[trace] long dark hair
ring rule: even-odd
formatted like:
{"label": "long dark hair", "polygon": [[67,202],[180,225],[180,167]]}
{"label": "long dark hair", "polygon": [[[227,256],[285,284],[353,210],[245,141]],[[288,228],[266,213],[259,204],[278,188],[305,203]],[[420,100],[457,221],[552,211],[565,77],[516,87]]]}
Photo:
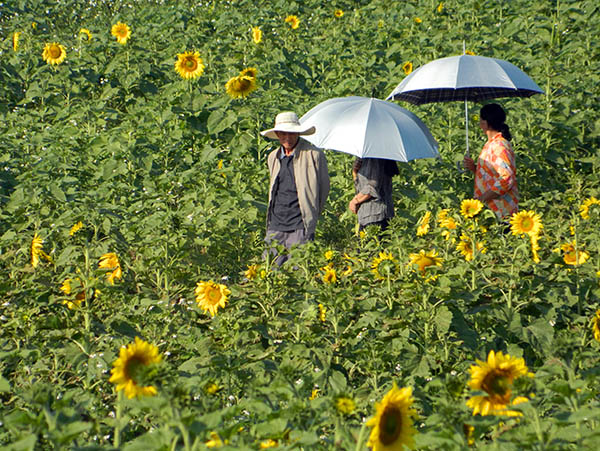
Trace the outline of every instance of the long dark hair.
{"label": "long dark hair", "polygon": [[480,111],[480,115],[481,119],[485,120],[490,128],[497,131],[501,132],[503,137],[508,140],[513,139],[508,126],[505,122],[506,118],[506,114],[502,107],[496,103],[492,103],[483,106]]}
{"label": "long dark hair", "polygon": [[[381,159],[384,163],[384,173],[390,178],[394,176],[399,175],[399,169],[397,165],[397,162],[393,160],[389,160]],[[362,166],[363,159],[357,157],[353,163],[352,173],[354,178]]]}

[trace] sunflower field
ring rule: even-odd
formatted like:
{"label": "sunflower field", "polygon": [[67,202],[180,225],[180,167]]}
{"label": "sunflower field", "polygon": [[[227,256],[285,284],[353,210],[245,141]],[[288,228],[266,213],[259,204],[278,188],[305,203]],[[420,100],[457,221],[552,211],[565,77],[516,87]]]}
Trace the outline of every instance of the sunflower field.
{"label": "sunflower field", "polygon": [[[397,450],[406,449],[591,450],[600,448],[600,39],[600,6],[596,0],[322,1],[9,0],[0,4],[0,399],[0,447],[11,450],[122,450],[283,449]],[[400,175],[394,178],[395,215],[386,233],[356,232],[356,217],[347,208],[354,193],[350,155],[326,150],[332,189],[314,241],[291,251],[290,261],[279,270],[263,258],[268,189],[267,155],[277,144],[259,136],[282,110],[304,113],[327,98],[355,95],[385,98],[408,73],[434,59],[463,53],[463,47],[473,54],[507,60],[526,72],[545,92],[527,99],[497,99],[506,111],[517,159],[520,211],[508,233],[491,212],[473,199],[473,175],[456,170],[465,150],[464,108],[460,102],[414,106],[396,102],[423,120],[439,143],[441,159],[399,163]],[[469,139],[474,150],[486,143],[478,125],[480,104],[469,104]]]}

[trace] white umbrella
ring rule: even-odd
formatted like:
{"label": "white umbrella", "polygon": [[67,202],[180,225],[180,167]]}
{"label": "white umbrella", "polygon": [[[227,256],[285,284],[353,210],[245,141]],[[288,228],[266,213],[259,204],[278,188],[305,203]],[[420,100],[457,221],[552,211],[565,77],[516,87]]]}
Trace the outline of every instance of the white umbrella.
{"label": "white umbrella", "polygon": [[418,117],[409,111],[389,102],[377,99],[354,96],[350,97],[333,98],[319,104],[306,113],[299,121],[304,125],[316,126],[316,133],[302,137],[318,147],[344,152],[362,158],[379,158],[405,162],[417,159],[439,157],[438,145],[425,125]]}
{"label": "white umbrella", "polygon": [[387,99],[404,100],[414,104],[451,101],[465,101],[467,156],[469,152],[468,137],[468,110],[467,101],[478,101],[502,97],[527,97],[543,92],[533,80],[513,64],[503,60],[473,55],[463,55],[448,57],[435,60],[417,69],[403,80],[392,92]]}

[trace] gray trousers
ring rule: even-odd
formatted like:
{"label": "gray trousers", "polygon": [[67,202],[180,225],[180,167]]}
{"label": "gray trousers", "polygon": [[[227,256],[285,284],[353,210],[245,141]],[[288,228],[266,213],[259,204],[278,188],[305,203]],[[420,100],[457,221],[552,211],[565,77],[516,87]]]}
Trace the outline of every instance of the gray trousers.
{"label": "gray trousers", "polygon": [[[275,244],[279,244],[283,246],[287,249],[291,249],[295,245],[299,245],[314,240],[314,234],[308,235],[304,228],[289,232],[282,232],[268,229],[266,234],[265,241],[268,245]],[[289,255],[284,255],[278,254],[277,250],[274,246],[270,246],[263,254],[263,259],[266,258],[268,251],[275,259],[274,263],[278,266],[282,266],[289,258]]]}

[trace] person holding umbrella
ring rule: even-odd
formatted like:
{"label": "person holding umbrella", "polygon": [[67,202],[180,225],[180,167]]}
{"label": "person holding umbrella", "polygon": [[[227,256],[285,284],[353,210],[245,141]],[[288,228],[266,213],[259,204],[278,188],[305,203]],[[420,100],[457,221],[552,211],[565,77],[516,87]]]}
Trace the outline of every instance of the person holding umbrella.
{"label": "person holding umbrella", "polygon": [[378,225],[382,231],[387,228],[389,221],[394,215],[394,208],[392,196],[392,177],[399,174],[399,170],[396,161],[377,158],[357,158],[353,165],[353,176],[356,194],[349,203],[349,210],[358,216],[359,231],[371,225]]}
{"label": "person holding umbrella", "polygon": [[498,219],[506,221],[508,217],[518,210],[518,189],[516,175],[515,156],[510,142],[511,136],[508,125],[505,123],[506,113],[500,105],[493,103],[482,107],[480,111],[480,127],[488,139],[478,159],[477,164],[469,156],[465,156],[463,162],[465,168],[475,174],[474,187],[474,197],[485,203],[496,215]]}

